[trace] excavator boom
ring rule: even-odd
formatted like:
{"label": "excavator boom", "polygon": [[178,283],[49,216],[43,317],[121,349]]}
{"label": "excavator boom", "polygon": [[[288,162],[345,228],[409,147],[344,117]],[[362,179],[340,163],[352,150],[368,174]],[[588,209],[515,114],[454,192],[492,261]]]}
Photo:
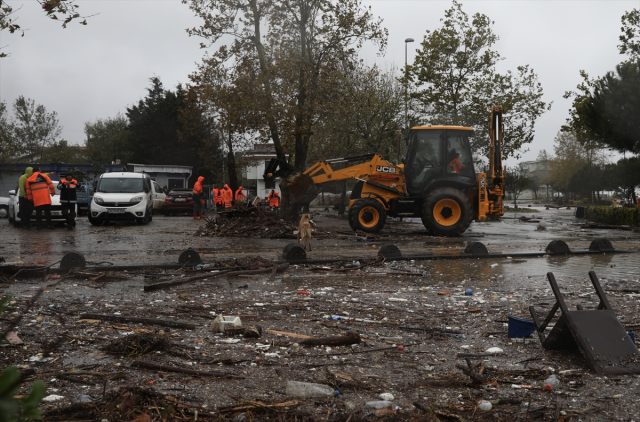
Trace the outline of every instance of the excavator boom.
{"label": "excavator boom", "polygon": [[475,173],[469,139],[473,134],[473,129],[468,127],[431,125],[414,127],[411,132],[410,142],[404,164],[392,164],[376,153],[318,161],[303,172],[284,161],[272,159],[265,169],[264,180],[269,181],[279,178],[286,182],[292,206],[308,206],[320,190],[320,186],[325,183],[350,179],[358,180],[353,187],[349,203],[349,224],[353,229],[373,233],[379,232],[384,226],[387,217],[420,217],[427,230],[435,236],[456,236],[464,233],[473,220],[486,221],[489,216],[503,216],[504,175],[502,160],[503,124],[501,107],[491,107],[489,168],[488,173]]}

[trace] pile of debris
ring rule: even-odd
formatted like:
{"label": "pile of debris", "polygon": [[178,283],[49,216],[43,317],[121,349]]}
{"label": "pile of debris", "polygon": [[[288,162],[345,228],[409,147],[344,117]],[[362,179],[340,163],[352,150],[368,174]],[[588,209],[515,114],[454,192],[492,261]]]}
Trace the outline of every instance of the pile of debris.
{"label": "pile of debris", "polygon": [[294,232],[295,228],[285,222],[277,212],[262,209],[252,206],[236,205],[232,209],[215,214],[212,218],[206,218],[206,225],[199,228],[197,232],[198,236],[237,237],[265,238],[269,239],[282,238],[287,238],[291,239],[295,238]]}

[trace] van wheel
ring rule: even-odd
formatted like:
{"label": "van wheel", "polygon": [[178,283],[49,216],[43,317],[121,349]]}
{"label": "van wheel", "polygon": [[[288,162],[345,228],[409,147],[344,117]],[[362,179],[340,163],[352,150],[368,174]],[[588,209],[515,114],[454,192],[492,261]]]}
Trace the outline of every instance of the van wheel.
{"label": "van wheel", "polygon": [[473,219],[473,208],[470,200],[463,192],[455,188],[448,187],[437,189],[427,195],[423,203],[422,217],[422,221],[424,225],[431,234],[435,236],[459,236],[467,230]]}
{"label": "van wheel", "polygon": [[139,225],[145,225],[151,221],[152,221],[152,217],[148,210],[147,211],[143,217],[141,218],[137,218],[136,221]]}
{"label": "van wheel", "polygon": [[105,221],[104,218],[95,218],[91,216],[91,213],[89,209],[88,216],[88,221],[93,225],[98,226],[102,225]]}
{"label": "van wheel", "polygon": [[377,233],[381,231],[386,222],[386,211],[383,206],[378,200],[370,198],[358,199],[350,208],[348,214],[348,220],[350,225],[353,230],[360,230],[367,233]]}

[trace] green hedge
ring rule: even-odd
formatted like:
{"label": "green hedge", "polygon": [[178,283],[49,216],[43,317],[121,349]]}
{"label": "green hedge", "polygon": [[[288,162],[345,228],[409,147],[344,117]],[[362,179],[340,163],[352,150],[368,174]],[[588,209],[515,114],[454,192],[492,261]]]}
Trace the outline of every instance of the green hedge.
{"label": "green hedge", "polygon": [[605,206],[589,206],[585,208],[585,219],[589,221],[605,224],[618,225],[640,226],[640,206],[614,208]]}

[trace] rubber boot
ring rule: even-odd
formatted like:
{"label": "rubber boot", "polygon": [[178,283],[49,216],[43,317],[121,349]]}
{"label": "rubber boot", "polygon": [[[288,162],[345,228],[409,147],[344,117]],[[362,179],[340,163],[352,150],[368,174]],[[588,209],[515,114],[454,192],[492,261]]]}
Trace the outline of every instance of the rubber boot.
{"label": "rubber boot", "polygon": [[198,213],[193,213],[194,220],[198,220],[200,219],[198,215]]}
{"label": "rubber boot", "polygon": [[205,219],[206,217],[204,213],[202,212],[200,212],[199,217],[200,215],[200,219]]}

